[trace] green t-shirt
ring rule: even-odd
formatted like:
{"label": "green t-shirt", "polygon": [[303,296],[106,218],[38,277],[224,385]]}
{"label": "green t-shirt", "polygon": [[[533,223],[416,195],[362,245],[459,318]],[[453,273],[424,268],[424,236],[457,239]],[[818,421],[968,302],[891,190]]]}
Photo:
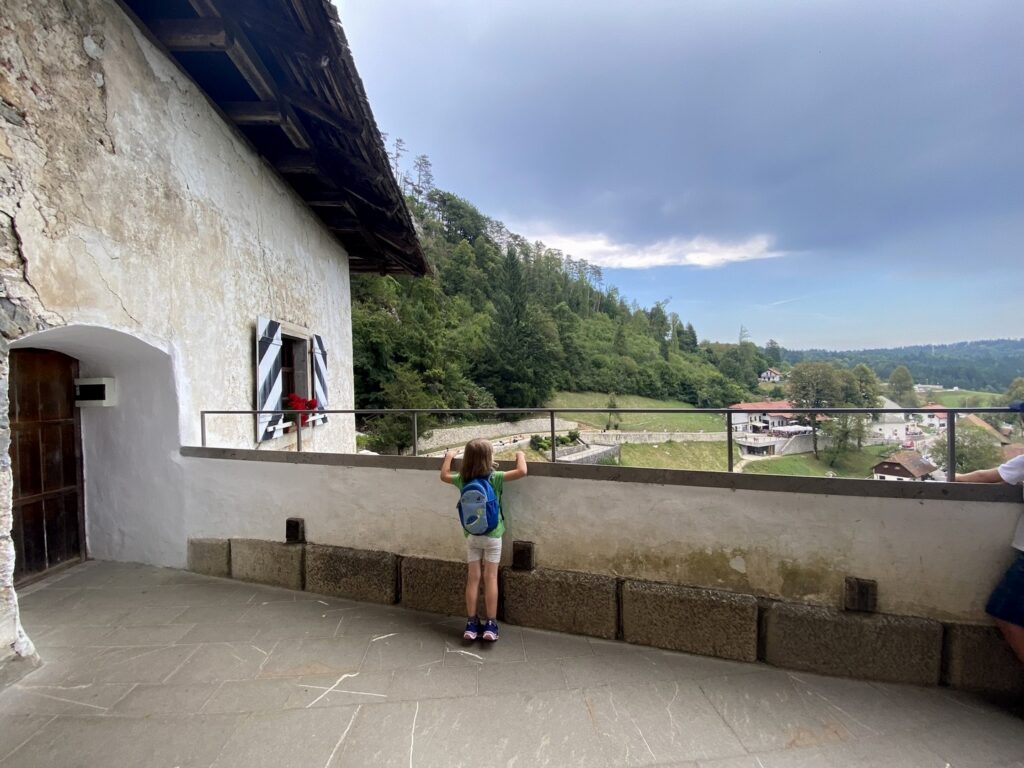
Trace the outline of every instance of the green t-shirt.
{"label": "green t-shirt", "polygon": [[[495,529],[485,535],[490,537],[501,538],[505,531],[505,527],[504,514],[501,502],[503,487],[503,480],[504,472],[500,471],[494,471],[490,477],[490,482],[493,489],[498,500],[499,510],[499,520]],[[461,491],[463,487],[464,483],[460,475],[456,473],[452,478],[452,483]],[[467,538],[470,534],[464,530],[465,535]]]}

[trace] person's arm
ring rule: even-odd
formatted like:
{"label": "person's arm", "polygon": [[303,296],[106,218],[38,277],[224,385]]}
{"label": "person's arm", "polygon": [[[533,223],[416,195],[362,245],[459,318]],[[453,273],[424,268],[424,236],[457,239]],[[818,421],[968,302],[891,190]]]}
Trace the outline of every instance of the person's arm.
{"label": "person's arm", "polygon": [[996,468],[977,470],[967,473],[955,473],[955,482],[980,483],[999,483],[1004,481]]}
{"label": "person's arm", "polygon": [[456,453],[451,450],[447,450],[444,456],[440,472],[440,477],[441,481],[452,485],[454,475],[451,471],[451,465]]}
{"label": "person's arm", "polygon": [[517,451],[515,455],[516,459],[516,465],[515,469],[505,472],[503,478],[504,482],[514,481],[527,476],[528,471],[525,453],[521,451]]}

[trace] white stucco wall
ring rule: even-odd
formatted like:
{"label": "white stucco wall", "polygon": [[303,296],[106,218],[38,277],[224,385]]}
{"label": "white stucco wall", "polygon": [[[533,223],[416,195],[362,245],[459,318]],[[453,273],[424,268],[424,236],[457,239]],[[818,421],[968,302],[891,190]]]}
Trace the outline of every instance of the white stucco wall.
{"label": "white stucco wall", "polygon": [[31,335],[13,344],[11,348],[36,348],[56,350],[79,360],[81,376],[115,378],[119,403],[114,407],[87,407],[81,409],[85,487],[86,536],[90,557],[183,567],[186,560],[183,476],[180,469],[178,434],[178,407],[171,356],[126,334],[92,326],[67,326]]}
{"label": "white stucco wall", "polygon": [[[531,476],[508,487],[505,498],[509,531],[506,542],[516,539],[535,541],[539,566],[715,587],[833,606],[840,605],[845,575],[878,580],[880,611],[970,621],[984,619],[984,599],[1013,555],[1009,546],[1020,509],[1019,503],[902,500],[886,498],[740,490]],[[436,471],[184,458],[188,536],[283,539],[286,517],[304,516],[309,541],[453,560],[463,559],[463,541],[455,513],[456,493],[438,480]]]}
{"label": "white stucco wall", "polygon": [[[3,5],[10,28],[0,29],[0,58],[11,63],[0,75],[0,96],[25,117],[21,126],[0,121],[0,157],[13,167],[13,184],[0,189],[0,211],[10,216],[22,250],[23,294],[37,300],[53,324],[96,324],[128,333],[171,355],[179,404],[178,429],[182,444],[199,443],[199,410],[254,408],[254,328],[257,315],[290,322],[323,336],[329,351],[329,405],[351,409],[353,396],[348,262],[343,249],[305,206],[214,111],[196,86],[144,37],[111,0],[13,0]],[[252,417],[217,417],[208,424],[211,444],[253,447],[255,429]],[[309,435],[309,447],[330,451],[355,450],[352,418],[335,418]]]}

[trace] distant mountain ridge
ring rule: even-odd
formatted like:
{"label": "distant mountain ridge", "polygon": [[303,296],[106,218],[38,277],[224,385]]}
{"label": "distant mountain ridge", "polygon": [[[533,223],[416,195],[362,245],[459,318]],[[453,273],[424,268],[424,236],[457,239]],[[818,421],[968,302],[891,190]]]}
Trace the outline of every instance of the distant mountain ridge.
{"label": "distant mountain ridge", "polygon": [[864,363],[874,370],[884,382],[898,365],[907,365],[915,382],[921,384],[940,384],[946,387],[995,392],[1006,392],[1014,378],[1024,376],[1024,338],[959,342],[950,344],[920,345],[893,348],[838,351],[818,349],[784,351],[784,360],[792,364],[814,361],[836,361],[848,366]]}

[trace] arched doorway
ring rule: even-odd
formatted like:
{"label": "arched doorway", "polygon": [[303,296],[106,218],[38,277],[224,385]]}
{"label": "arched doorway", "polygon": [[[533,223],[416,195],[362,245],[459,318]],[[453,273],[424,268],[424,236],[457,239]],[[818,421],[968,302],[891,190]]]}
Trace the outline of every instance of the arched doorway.
{"label": "arched doorway", "polygon": [[74,402],[74,381],[78,374],[78,360],[56,351],[30,348],[12,350],[10,356],[10,378],[9,409],[11,433],[10,455],[13,479],[12,498],[12,537],[15,549],[14,584],[23,584],[62,565],[81,561],[85,557],[84,500],[80,417]]}

